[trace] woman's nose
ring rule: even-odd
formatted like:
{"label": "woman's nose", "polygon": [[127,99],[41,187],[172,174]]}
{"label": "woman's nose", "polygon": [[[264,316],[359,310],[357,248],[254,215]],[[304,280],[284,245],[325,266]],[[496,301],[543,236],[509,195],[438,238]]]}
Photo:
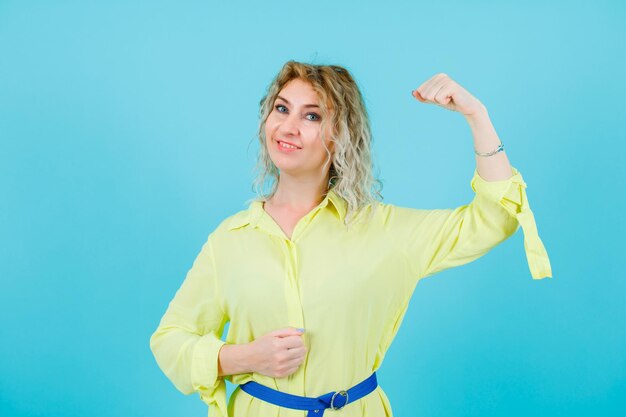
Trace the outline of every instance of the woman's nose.
{"label": "woman's nose", "polygon": [[286,118],[282,120],[280,127],[280,131],[284,133],[297,134],[299,127],[299,123],[298,116],[294,114],[289,114]]}

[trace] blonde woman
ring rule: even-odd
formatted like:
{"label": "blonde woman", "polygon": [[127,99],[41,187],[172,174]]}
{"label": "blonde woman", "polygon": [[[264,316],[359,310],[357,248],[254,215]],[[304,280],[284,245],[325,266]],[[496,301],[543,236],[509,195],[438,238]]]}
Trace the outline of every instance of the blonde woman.
{"label": "blonde woman", "polygon": [[[209,236],[151,338],[150,347],[161,370],[183,394],[197,392],[209,408],[209,417],[281,416],[285,417],[322,416],[326,409],[341,409],[342,417],[393,416],[389,402],[375,375],[400,325],[418,280],[475,260],[523,227],[525,248],[532,278],[539,279],[552,276],[549,260],[538,233],[520,172],[511,166],[482,103],[446,74],[436,74],[412,92],[421,103],[435,104],[464,115],[472,130],[477,164],[470,184],[476,195],[470,203],[456,208],[427,210],[395,206],[380,201],[380,181],[372,177],[372,140],[367,111],[356,83],[347,68],[331,65],[317,65],[288,61],[274,78],[260,104],[258,176],[254,182],[257,194],[247,208],[223,220]],[[227,404],[225,379],[237,385]],[[226,322],[231,322],[225,342],[221,338]],[[272,185],[267,195],[262,188],[268,179]]]}

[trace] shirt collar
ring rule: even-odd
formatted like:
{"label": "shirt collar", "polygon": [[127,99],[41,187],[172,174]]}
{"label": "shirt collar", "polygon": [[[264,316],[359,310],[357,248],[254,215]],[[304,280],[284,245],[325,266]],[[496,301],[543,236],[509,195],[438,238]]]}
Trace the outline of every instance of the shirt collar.
{"label": "shirt collar", "polygon": [[[249,225],[255,228],[264,212],[261,200],[256,200],[251,203],[247,209],[233,216],[230,221],[228,226],[228,230],[233,230],[237,228]],[[347,209],[347,202],[331,188],[319,205],[320,210],[327,207],[329,202],[334,209],[334,213],[341,223],[343,223]]]}

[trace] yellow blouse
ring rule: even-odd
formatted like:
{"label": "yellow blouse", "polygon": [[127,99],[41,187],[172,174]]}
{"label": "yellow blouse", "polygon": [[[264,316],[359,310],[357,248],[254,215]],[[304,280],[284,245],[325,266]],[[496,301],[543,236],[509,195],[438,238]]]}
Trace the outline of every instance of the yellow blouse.
{"label": "yellow blouse", "polygon": [[[347,228],[343,225],[347,203],[331,189],[320,204],[298,221],[290,240],[257,200],[249,207],[223,220],[209,236],[150,339],[150,347],[160,368],[178,390],[187,395],[197,391],[207,405],[209,417],[279,416],[286,417],[304,417],[307,411],[279,407],[252,396],[237,387],[227,403],[225,378],[235,385],[252,380],[286,393],[312,397],[354,386],[378,369],[399,328],[413,292],[420,279],[475,260],[522,228],[526,255],[532,278],[539,279],[552,276],[548,255],[539,237],[521,174],[513,167],[513,176],[507,180],[485,181],[475,169],[471,184],[475,194],[470,204],[451,209],[414,209],[378,202],[372,220]],[[255,372],[218,377],[218,353],[223,344],[245,344],[273,330],[289,326],[306,329],[303,339],[308,351],[304,361],[295,373],[284,378],[273,378]],[[341,409],[342,417],[393,416],[387,396],[380,385],[375,391]],[[226,322],[230,322],[226,343],[221,338]],[[364,216],[373,208],[369,204],[358,213]]]}

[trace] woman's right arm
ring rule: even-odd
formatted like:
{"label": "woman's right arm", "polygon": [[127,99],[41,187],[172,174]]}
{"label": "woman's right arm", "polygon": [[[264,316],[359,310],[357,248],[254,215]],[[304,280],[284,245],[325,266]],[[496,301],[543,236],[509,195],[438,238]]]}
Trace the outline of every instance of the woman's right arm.
{"label": "woman's right arm", "polygon": [[228,318],[222,306],[222,300],[217,287],[210,236],[209,236],[180,287],[169,304],[157,328],[150,338],[150,348],[159,367],[178,390],[187,395],[197,391],[202,401],[210,406],[218,407],[223,415],[226,415],[226,386],[224,380],[218,376],[218,353],[226,342],[220,339]]}
{"label": "woman's right arm", "polygon": [[293,327],[285,327],[267,333],[251,342],[243,344],[230,344],[222,346],[218,356],[218,376],[245,373],[257,373],[276,378],[286,377],[297,370],[306,357],[307,349],[303,340],[303,332]]}
{"label": "woman's right arm", "polygon": [[250,344],[246,343],[247,344],[227,344],[223,345],[219,352],[218,363],[218,376],[232,375],[252,372],[251,360],[252,360]]}

